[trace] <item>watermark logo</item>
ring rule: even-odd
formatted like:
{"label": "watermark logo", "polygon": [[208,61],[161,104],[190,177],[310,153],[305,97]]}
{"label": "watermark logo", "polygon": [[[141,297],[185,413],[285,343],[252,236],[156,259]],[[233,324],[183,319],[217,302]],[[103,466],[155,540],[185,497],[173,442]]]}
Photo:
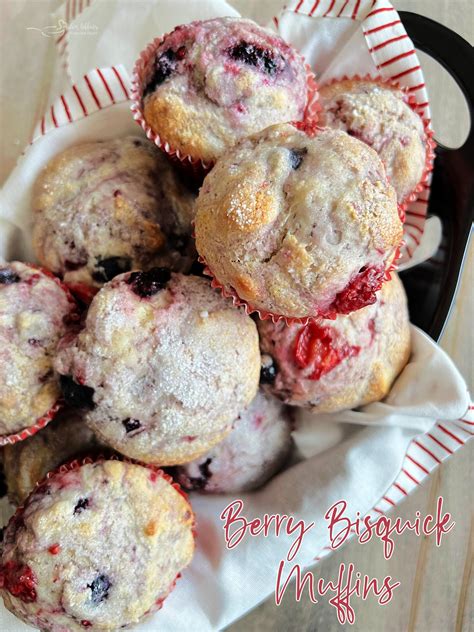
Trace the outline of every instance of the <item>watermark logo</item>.
{"label": "watermark logo", "polygon": [[96,35],[99,29],[98,26],[89,22],[76,22],[69,24],[63,19],[58,19],[56,24],[39,28],[31,26],[26,28],[26,30],[39,32],[43,37],[52,38],[50,37],[58,38],[63,36],[67,32],[71,35]]}

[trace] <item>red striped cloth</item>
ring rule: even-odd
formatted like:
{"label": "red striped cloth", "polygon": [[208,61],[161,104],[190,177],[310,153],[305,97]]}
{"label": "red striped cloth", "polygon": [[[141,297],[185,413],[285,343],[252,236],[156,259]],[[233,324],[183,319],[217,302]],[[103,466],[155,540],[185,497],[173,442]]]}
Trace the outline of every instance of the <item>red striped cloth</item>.
{"label": "red striped cloth", "polygon": [[[449,457],[466,444],[474,435],[474,405],[471,404],[464,417],[456,421],[447,421],[437,422],[431,430],[414,438],[407,449],[400,472],[389,488],[383,495],[367,515],[373,520],[396,506],[415,489],[422,484],[433,471]],[[322,549],[315,558],[317,562],[333,551],[328,545]]]}
{"label": "red striped cloth", "polygon": [[116,66],[109,68],[95,69],[85,75],[82,82],[74,85],[63,94],[59,96],[51,106],[47,109],[45,114],[35,128],[32,141],[54,129],[81,119],[100,110],[128,100],[130,93],[131,85],[129,76],[123,66]]}

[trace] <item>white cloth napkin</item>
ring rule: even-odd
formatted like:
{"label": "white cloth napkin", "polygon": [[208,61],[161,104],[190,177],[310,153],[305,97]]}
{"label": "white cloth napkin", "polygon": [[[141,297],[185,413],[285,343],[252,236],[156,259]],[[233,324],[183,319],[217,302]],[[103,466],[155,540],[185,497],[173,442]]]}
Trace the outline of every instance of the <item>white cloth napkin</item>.
{"label": "white cloth napkin", "polygon": [[[416,436],[418,446],[437,432],[436,420],[455,420],[465,415],[470,400],[463,379],[447,355],[422,332],[412,326],[413,350],[412,358],[384,402],[370,405],[360,410],[316,417],[300,412],[294,436],[301,460],[280,474],[261,490],[242,495],[245,515],[250,518],[277,513],[291,515],[315,524],[294,561],[308,566],[328,543],[323,515],[332,503],[342,498],[348,501],[348,515],[366,514],[384,497],[403,467],[408,472],[413,465],[404,459]],[[97,109],[81,78],[91,67],[110,66],[123,62],[129,70],[138,52],[146,42],[180,22],[217,15],[235,15],[235,11],[222,1],[182,2],[160,0],[154,4],[122,2],[113,3],[95,2],[76,18],[100,25],[101,34],[96,46],[91,46],[91,40],[72,36],[68,40],[69,67],[89,111],[85,117],[72,92],[64,95],[74,122],[70,124],[59,100],[54,103],[56,128],[48,117],[38,124],[36,141],[28,148],[0,194],[0,257],[32,259],[31,238],[31,191],[38,172],[51,157],[72,144],[88,140],[110,138],[141,131],[132,118],[120,84],[112,85],[114,72],[103,69],[110,81],[115,103],[107,102],[107,92],[93,71],[88,77],[103,104]],[[197,516],[197,547],[195,557],[161,611],[135,629],[143,631],[184,632],[222,629],[273,592],[278,562],[285,556],[293,540],[287,536],[246,538],[236,549],[226,550],[220,514],[234,497],[191,494],[191,500]],[[310,62],[318,50],[320,72],[327,77],[343,68],[341,59],[351,58],[347,71],[363,73],[375,69],[359,24],[350,18],[351,2],[344,4],[349,14],[336,19],[316,19],[286,13],[279,18],[280,30],[288,39],[299,43]],[[30,629],[0,606],[0,629],[15,632]],[[415,454],[424,471],[430,471],[429,452],[436,463],[442,461],[439,445],[433,445],[427,453]],[[464,444],[468,433],[446,425],[444,432],[459,432]],[[459,446],[455,441],[446,446],[449,455]],[[423,252],[425,257],[435,245],[431,241]],[[3,502],[2,517],[12,510]],[[125,69],[119,69],[122,78],[128,88]],[[408,491],[415,485],[408,481],[404,485]],[[314,3],[298,2],[301,9]],[[419,471],[414,478],[422,479]]]}

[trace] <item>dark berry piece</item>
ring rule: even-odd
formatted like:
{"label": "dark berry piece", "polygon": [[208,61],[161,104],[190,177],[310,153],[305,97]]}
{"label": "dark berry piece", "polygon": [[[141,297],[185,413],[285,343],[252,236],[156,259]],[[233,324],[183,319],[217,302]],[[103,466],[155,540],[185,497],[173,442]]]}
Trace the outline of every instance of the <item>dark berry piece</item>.
{"label": "dark berry piece", "polygon": [[273,53],[269,50],[249,43],[242,40],[240,43],[227,50],[230,57],[235,60],[257,67],[263,72],[270,75],[274,75],[279,68],[279,64],[283,59],[280,55],[280,59],[276,59]]}
{"label": "dark berry piece", "polygon": [[73,512],[75,516],[76,515],[79,514],[88,507],[89,503],[89,502],[88,498],[80,498],[75,507]]}
{"label": "dark berry piece", "polygon": [[200,477],[191,477],[189,480],[190,488],[194,490],[204,489],[209,479],[211,478],[212,474],[209,467],[212,461],[212,458],[207,458],[204,462],[199,465]]}
{"label": "dark berry piece", "polygon": [[108,598],[109,590],[111,586],[111,582],[107,575],[103,574],[96,577],[92,583],[87,585],[91,590],[91,600],[94,605],[99,605],[103,601]]}
{"label": "dark berry piece", "polygon": [[134,293],[142,298],[146,298],[152,296],[165,287],[171,277],[171,271],[167,268],[160,268],[156,267],[146,272],[133,272],[128,279],[127,282],[131,287]]}
{"label": "dark berry piece", "polygon": [[274,384],[278,370],[272,357],[268,356],[268,360],[264,360],[262,363],[260,375],[260,383],[263,384],[270,384],[270,385]]}
{"label": "dark berry piece", "polygon": [[290,162],[292,170],[297,170],[301,166],[304,157],[308,152],[307,148],[294,148],[289,150],[290,154]]}
{"label": "dark berry piece", "polygon": [[194,260],[191,267],[188,273],[191,275],[205,277],[204,271],[205,267],[204,265],[199,262],[200,261]]}
{"label": "dark berry piece", "polygon": [[131,267],[131,260],[126,257],[121,257],[115,256],[104,259],[98,259],[96,266],[97,270],[92,275],[93,279],[98,282],[106,282],[111,280],[119,274],[129,271]]}
{"label": "dark berry piece", "polygon": [[63,396],[66,403],[74,407],[80,408],[93,409],[95,406],[93,399],[94,389],[85,385],[78,384],[70,375],[62,375],[60,378],[60,384]]}
{"label": "dark berry piece", "polygon": [[167,238],[168,243],[171,249],[175,250],[182,254],[184,254],[188,244],[189,240],[187,236],[175,233],[170,233]]}
{"label": "dark berry piece", "polygon": [[135,419],[128,418],[124,420],[122,422],[125,428],[127,434],[141,427],[141,424],[139,420]]}
{"label": "dark berry piece", "polygon": [[8,285],[20,282],[20,276],[12,270],[8,268],[0,269],[0,284]]}
{"label": "dark berry piece", "polygon": [[66,259],[64,263],[65,269],[68,271],[73,271],[77,270],[85,265],[86,262],[80,262],[82,261],[77,262],[67,259]]}
{"label": "dark berry piece", "polygon": [[152,76],[150,81],[146,87],[143,96],[153,92],[155,88],[163,83],[175,72],[178,62],[185,58],[186,52],[186,48],[183,46],[176,51],[169,49],[163,53],[157,58],[155,71]]}

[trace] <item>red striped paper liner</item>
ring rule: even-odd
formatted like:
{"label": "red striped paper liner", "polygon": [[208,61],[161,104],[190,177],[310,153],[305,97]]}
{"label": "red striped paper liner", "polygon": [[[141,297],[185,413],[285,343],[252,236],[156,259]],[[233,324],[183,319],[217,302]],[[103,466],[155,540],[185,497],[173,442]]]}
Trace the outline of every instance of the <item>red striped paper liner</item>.
{"label": "red striped paper liner", "polygon": [[[463,417],[454,421],[438,421],[429,432],[419,435],[412,440],[407,450],[400,470],[394,481],[371,510],[367,514],[372,521],[384,515],[394,507],[398,505],[428,478],[436,468],[466,444],[474,435],[474,405],[471,404]],[[319,561],[334,551],[328,544],[315,556],[315,561]],[[362,534],[365,529],[360,529]]]}
{"label": "red striped paper liner", "polygon": [[380,76],[373,77],[369,74],[362,76],[356,75],[351,76],[345,75],[340,78],[335,78],[320,87],[336,84],[342,81],[357,81],[375,84],[402,92],[404,101],[422,121],[425,135],[424,141],[425,147],[425,163],[423,172],[419,181],[411,193],[402,200],[399,204],[399,214],[403,222],[406,220],[406,212],[409,203],[416,200],[425,187],[430,181],[434,161],[436,144],[433,138],[433,131],[430,126],[428,119],[424,119],[419,113],[416,100],[413,94],[399,83],[391,79],[386,79]]}
{"label": "red striped paper liner", "polygon": [[[270,320],[275,323],[283,320],[287,325],[296,324],[306,325],[311,322],[319,322],[322,318],[334,321],[337,317],[337,313],[333,316],[325,316],[291,317],[277,314],[255,307],[240,297],[236,291],[232,288],[228,289],[221,284],[209,267],[204,257],[200,254],[197,259],[204,267],[203,273],[211,278],[211,287],[219,291],[224,298],[232,300],[233,304],[236,308],[243,308],[247,315],[257,314],[260,320]],[[387,265],[384,276],[384,282],[391,281],[392,273],[397,270],[397,265],[401,255],[401,250],[404,244],[403,240],[400,245],[396,247],[391,260]]]}
{"label": "red striped paper liner", "polygon": [[[132,110],[134,118],[144,131],[148,139],[168,155],[174,162],[197,182],[201,183],[206,174],[210,171],[214,163],[205,161],[200,158],[182,152],[171,144],[152,129],[145,119],[142,105],[143,99],[143,91],[150,74],[150,67],[154,61],[154,56],[157,49],[169,34],[155,38],[141,53],[134,66],[132,80]],[[320,107],[318,101],[318,88],[314,74],[309,66],[305,63],[308,90],[307,103],[305,109],[303,123],[308,130],[316,127]]]}
{"label": "red striped paper liner", "polygon": [[[360,23],[371,58],[383,79],[394,81],[405,89],[415,99],[413,104],[426,126],[431,132],[431,119],[428,94],[421,66],[412,41],[408,36],[396,10],[388,0],[292,0],[273,21],[278,32],[282,14],[287,12],[309,17],[334,19],[341,18],[349,18]],[[402,252],[401,262],[405,264],[411,260],[423,234],[430,191],[431,173],[418,193],[418,199],[407,202],[404,209],[406,215],[405,230],[405,246]]]}
{"label": "red striped paper liner", "polygon": [[59,399],[51,409],[36,421],[33,425],[23,429],[13,434],[0,436],[0,446],[11,445],[24,440],[34,435],[52,421],[61,407],[62,407],[62,403]]}

